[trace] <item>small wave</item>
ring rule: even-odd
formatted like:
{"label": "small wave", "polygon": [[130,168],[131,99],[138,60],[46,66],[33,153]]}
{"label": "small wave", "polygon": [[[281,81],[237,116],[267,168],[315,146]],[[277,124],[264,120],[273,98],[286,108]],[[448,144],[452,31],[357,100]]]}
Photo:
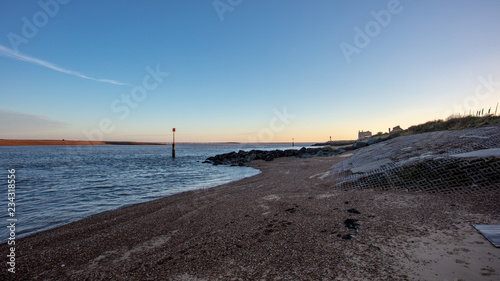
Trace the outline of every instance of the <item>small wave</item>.
{"label": "small wave", "polygon": [[95,185],[97,186],[93,186],[93,188],[102,189],[107,189],[117,187],[114,185]]}

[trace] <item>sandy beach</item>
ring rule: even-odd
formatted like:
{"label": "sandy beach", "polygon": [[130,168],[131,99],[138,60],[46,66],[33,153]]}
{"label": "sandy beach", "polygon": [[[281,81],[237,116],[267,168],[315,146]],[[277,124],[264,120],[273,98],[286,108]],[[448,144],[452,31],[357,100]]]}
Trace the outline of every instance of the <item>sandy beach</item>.
{"label": "sandy beach", "polygon": [[426,1],[254,1],[232,0],[188,1],[11,0],[1,3],[0,82],[0,281],[15,280],[116,281],[127,280],[189,281],[346,280],[500,281],[500,36],[493,34],[500,25],[500,0]]}
{"label": "sandy beach", "polygon": [[[16,240],[16,274],[8,273],[5,267],[0,274],[1,280],[343,280],[498,280],[500,272],[500,249],[494,247],[473,228],[471,224],[500,224],[499,197],[487,194],[451,195],[372,190],[336,190],[331,187],[337,182],[330,174],[330,167],[346,158],[349,153],[331,157],[295,158],[280,158],[271,162],[255,161],[253,166],[263,172],[259,175],[209,189],[186,192],[150,202],[129,206]],[[7,253],[7,244],[2,244],[2,252]]]}

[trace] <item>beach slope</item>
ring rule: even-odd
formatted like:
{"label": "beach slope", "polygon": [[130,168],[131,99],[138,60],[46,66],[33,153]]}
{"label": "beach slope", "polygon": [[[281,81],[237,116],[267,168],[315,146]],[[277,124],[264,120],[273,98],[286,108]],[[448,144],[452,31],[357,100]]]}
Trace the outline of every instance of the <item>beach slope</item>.
{"label": "beach slope", "polygon": [[[460,278],[467,280],[498,280],[500,271],[500,253],[472,227],[472,223],[499,224],[498,197],[477,195],[461,196],[367,189],[359,190],[339,190],[331,188],[338,182],[330,175],[331,166],[345,159],[348,153],[332,157],[294,158],[280,158],[271,162],[255,161],[253,167],[263,170],[261,174],[235,182],[208,189],[186,192],[150,202],[135,205],[104,213],[63,226],[16,240],[16,274],[8,273],[6,268],[0,272],[0,279],[53,280],[228,280],[240,278],[244,280],[358,280],[363,279],[420,280],[438,280]],[[8,245],[2,244],[2,253],[7,253]]]}

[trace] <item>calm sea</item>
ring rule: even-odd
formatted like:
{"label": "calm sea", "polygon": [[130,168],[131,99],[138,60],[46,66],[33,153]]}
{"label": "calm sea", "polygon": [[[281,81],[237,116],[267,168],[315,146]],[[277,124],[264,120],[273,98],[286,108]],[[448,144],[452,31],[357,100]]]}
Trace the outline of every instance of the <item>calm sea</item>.
{"label": "calm sea", "polygon": [[[0,219],[6,226],[9,217],[7,207],[7,169],[15,169],[16,183],[15,211],[16,225],[16,238],[69,223],[101,212],[115,209],[128,205],[147,201],[190,190],[212,187],[258,174],[258,170],[248,167],[215,166],[202,163],[207,157],[242,149],[247,150],[255,149],[268,150],[293,148],[287,144],[244,145],[236,144],[200,145],[176,144],[176,159],[171,159],[171,146],[29,146],[8,146],[0,147],[0,162],[2,167],[0,182],[1,189],[0,198],[5,202],[0,204]],[[7,240],[9,233],[7,227],[2,227],[0,239],[2,243]],[[296,145],[297,150],[302,146]]]}

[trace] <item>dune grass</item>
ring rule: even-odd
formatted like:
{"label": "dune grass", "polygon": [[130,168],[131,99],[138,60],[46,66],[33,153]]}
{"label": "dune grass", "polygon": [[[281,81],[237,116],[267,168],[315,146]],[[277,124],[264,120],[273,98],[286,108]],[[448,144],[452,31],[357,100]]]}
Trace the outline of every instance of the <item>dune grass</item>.
{"label": "dune grass", "polygon": [[487,115],[487,116],[478,117],[472,116],[461,117],[451,116],[445,120],[436,120],[427,122],[423,124],[412,126],[405,130],[400,133],[402,135],[408,135],[424,133],[429,132],[451,130],[458,130],[470,128],[476,128],[496,124],[500,122],[500,116]]}

